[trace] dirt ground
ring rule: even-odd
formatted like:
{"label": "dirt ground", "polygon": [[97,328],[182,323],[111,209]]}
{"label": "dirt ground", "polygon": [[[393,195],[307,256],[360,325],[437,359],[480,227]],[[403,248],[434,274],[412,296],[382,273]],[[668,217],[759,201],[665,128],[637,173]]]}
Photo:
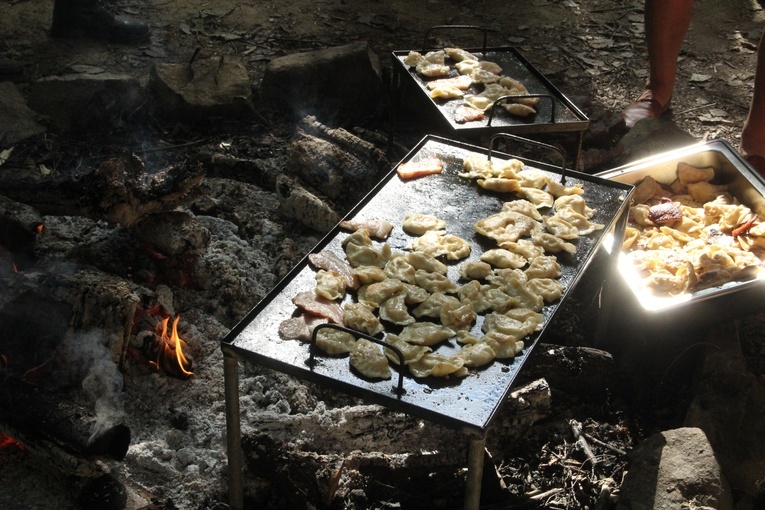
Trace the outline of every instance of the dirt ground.
{"label": "dirt ground", "polygon": [[[366,40],[387,67],[391,51],[421,48],[426,30],[437,25],[472,25],[493,29],[488,43],[493,46],[514,46],[593,120],[617,113],[640,93],[647,75],[642,0],[528,0],[524,2],[445,0],[404,1],[362,0],[293,0],[289,2],[239,2],[231,0],[122,0],[112,3],[118,12],[149,23],[153,31],[149,45],[118,45],[86,40],[56,40],[47,35],[53,6],[52,0],[5,0],[0,5],[0,53],[22,62],[26,76],[17,85],[23,93],[36,79],[75,72],[123,72],[147,81],[153,64],[187,62],[195,56],[236,55],[245,62],[254,88],[260,83],[265,65],[275,57]],[[756,0],[696,1],[692,26],[679,63],[679,77],[673,100],[672,121],[698,141],[721,137],[737,147],[739,131],[745,117],[752,92],[756,45],[765,22],[765,13]],[[502,468],[507,479],[518,479],[517,486],[522,488],[531,477],[528,459],[512,457]],[[536,459],[541,465],[559,454],[552,444]],[[14,494],[14,498],[32,500],[34,489],[20,486],[20,491],[32,494]],[[549,437],[550,427],[534,434]],[[62,490],[58,485],[49,489],[50,494]],[[535,474],[557,476],[541,469]],[[535,444],[535,436],[525,440]]]}
{"label": "dirt ground", "polygon": [[[49,0],[13,0],[0,3],[0,52],[23,63],[26,75],[20,87],[45,76],[74,72],[123,72],[146,79],[152,65],[162,62],[185,62],[199,49],[198,56],[237,55],[245,61],[256,88],[266,62],[281,55],[344,44],[353,41],[367,41],[386,66],[391,51],[421,47],[426,30],[441,24],[472,25],[492,29],[489,45],[518,47],[525,56],[592,119],[602,112],[617,112],[639,93],[647,73],[641,1],[596,0],[587,2],[540,0],[524,2],[433,0],[421,2],[366,0],[297,0],[289,3],[186,0],[112,2],[113,8],[124,15],[149,22],[154,32],[150,44],[137,46],[109,44],[84,40],[55,40],[48,35],[53,2]],[[673,118],[679,127],[700,140],[719,137],[737,145],[738,131],[746,113],[751,95],[756,45],[765,15],[756,0],[734,0],[729,2],[695,1],[693,22],[680,61],[678,83],[673,100]]]}

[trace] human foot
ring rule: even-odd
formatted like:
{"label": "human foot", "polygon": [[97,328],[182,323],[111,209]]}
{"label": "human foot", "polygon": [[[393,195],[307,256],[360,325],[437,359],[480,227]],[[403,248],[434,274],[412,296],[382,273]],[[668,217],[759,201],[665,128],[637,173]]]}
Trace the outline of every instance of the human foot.
{"label": "human foot", "polygon": [[664,104],[654,97],[654,92],[646,88],[640,96],[623,110],[621,114],[627,128],[631,128],[641,120],[652,118],[660,118],[669,108],[671,103],[671,99],[667,100]]}

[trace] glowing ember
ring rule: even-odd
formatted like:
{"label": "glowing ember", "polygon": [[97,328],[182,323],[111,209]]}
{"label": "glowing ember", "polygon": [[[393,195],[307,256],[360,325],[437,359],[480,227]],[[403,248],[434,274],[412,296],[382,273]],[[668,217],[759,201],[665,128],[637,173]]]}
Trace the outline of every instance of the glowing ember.
{"label": "glowing ember", "polygon": [[187,378],[195,374],[191,370],[191,361],[183,354],[183,348],[187,343],[177,334],[177,325],[181,316],[177,316],[173,322],[171,332],[168,334],[168,326],[169,318],[163,319],[157,333],[159,340],[159,344],[157,348],[155,364],[159,367],[172,374],[182,378]]}
{"label": "glowing ember", "polygon": [[0,449],[14,447],[21,451],[25,451],[26,449],[23,444],[18,441],[12,437],[5,434],[0,434]]}

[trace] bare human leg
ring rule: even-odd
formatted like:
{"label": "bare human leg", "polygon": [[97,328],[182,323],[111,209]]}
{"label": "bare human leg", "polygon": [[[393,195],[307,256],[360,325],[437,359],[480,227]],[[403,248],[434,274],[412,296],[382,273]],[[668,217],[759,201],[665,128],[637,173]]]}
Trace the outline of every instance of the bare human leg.
{"label": "bare human leg", "polygon": [[758,45],[753,95],[747,117],[742,128],[740,146],[739,151],[758,172],[765,176],[765,31]]}
{"label": "bare human leg", "polygon": [[639,120],[646,118],[658,118],[667,110],[670,104],[676,78],[677,62],[691,19],[693,4],[693,0],[645,0],[645,28],[649,67],[649,75],[644,92],[621,113],[628,128],[632,128]]}

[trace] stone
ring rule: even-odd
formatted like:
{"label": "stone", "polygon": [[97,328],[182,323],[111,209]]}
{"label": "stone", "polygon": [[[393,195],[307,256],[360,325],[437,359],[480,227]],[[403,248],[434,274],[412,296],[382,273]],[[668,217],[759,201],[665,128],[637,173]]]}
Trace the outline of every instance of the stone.
{"label": "stone", "polygon": [[359,119],[377,112],[384,104],[386,95],[378,59],[365,42],[360,42],[337,47],[289,55],[272,60],[266,66],[260,88],[259,107],[278,112],[285,108],[298,119],[313,114],[323,122],[329,122],[336,116],[347,116],[353,119]]}
{"label": "stone", "polygon": [[24,98],[12,81],[0,82],[0,129],[0,148],[9,147],[32,136],[45,132],[46,128],[40,121],[39,115],[28,107]]}
{"label": "stone", "polygon": [[765,388],[747,368],[737,333],[738,322],[726,321],[711,329],[705,343],[706,347],[703,362],[698,378],[699,384],[694,398],[689,407],[685,425],[703,429],[712,445],[732,487],[750,496],[760,495],[765,487]]}
{"label": "stone", "polygon": [[254,112],[252,103],[253,91],[247,70],[243,63],[236,57],[224,55],[220,57],[196,60],[189,63],[164,63],[155,65],[151,70],[148,88],[150,92],[155,112],[164,117],[192,121],[203,121],[213,117],[232,117],[240,119],[251,117]]}
{"label": "stone", "polygon": [[703,432],[696,428],[680,428],[659,433],[649,437],[640,443],[629,455],[629,469],[621,487],[621,496],[616,510],[675,510],[681,508],[706,508],[720,510],[731,510],[733,507],[731,491],[713,452],[712,448]]}
{"label": "stone", "polygon": [[136,78],[128,75],[108,73],[99,74],[71,74],[60,76],[52,76],[40,79],[31,86],[28,93],[28,105],[35,111],[46,116],[53,125],[64,131],[90,131],[109,130],[127,125],[131,119],[142,107],[145,102],[144,89]]}

